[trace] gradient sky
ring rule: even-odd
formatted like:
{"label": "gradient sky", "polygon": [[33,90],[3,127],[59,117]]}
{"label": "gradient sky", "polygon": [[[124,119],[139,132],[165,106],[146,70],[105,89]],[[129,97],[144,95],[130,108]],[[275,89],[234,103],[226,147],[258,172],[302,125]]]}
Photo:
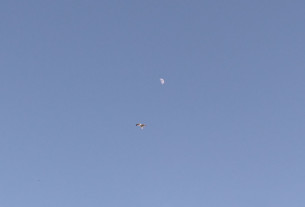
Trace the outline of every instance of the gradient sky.
{"label": "gradient sky", "polygon": [[[1,0],[0,8],[0,207],[7,207],[174,207],[274,207],[305,207],[305,23],[305,1],[262,0],[254,1],[231,0],[155,1],[105,1],[101,0],[89,1],[56,0],[42,1],[35,0],[23,1]],[[143,130],[134,125],[140,121],[148,126]],[[161,86],[159,78],[164,78],[166,82]]]}

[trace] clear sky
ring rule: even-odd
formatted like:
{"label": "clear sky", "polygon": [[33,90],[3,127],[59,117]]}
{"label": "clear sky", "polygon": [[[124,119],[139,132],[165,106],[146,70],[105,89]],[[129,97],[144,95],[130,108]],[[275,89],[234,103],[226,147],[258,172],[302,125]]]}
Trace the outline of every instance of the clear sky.
{"label": "clear sky", "polygon": [[[262,0],[254,1],[247,0],[137,1],[94,0],[88,1],[57,0],[41,1],[35,0],[23,1],[1,0],[0,8],[0,207],[7,207],[162,207],[238,207],[305,207],[305,23],[305,1]],[[144,131],[134,125],[139,122],[148,124]],[[159,78],[165,78],[165,84],[161,86]]]}

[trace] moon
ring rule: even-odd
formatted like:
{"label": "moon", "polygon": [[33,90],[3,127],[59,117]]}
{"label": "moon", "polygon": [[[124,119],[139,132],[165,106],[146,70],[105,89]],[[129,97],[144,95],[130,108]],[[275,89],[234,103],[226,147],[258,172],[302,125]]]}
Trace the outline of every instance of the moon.
{"label": "moon", "polygon": [[160,78],[160,81],[162,85],[166,82],[165,81],[163,78]]}

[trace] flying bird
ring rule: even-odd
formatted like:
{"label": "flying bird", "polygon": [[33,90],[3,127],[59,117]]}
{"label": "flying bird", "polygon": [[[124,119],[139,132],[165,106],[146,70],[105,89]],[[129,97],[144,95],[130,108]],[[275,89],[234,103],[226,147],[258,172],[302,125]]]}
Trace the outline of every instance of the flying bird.
{"label": "flying bird", "polygon": [[160,81],[162,85],[166,82],[165,81],[163,78],[160,78]]}
{"label": "flying bird", "polygon": [[143,128],[147,125],[139,123],[137,124],[136,125],[136,126],[140,126],[143,131]]}

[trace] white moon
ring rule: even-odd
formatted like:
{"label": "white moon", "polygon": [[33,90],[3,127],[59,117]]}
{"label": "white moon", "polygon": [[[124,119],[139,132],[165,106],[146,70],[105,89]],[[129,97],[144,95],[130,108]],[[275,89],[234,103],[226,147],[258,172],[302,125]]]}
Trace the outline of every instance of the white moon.
{"label": "white moon", "polygon": [[162,85],[166,82],[165,81],[163,78],[160,78],[160,81]]}

